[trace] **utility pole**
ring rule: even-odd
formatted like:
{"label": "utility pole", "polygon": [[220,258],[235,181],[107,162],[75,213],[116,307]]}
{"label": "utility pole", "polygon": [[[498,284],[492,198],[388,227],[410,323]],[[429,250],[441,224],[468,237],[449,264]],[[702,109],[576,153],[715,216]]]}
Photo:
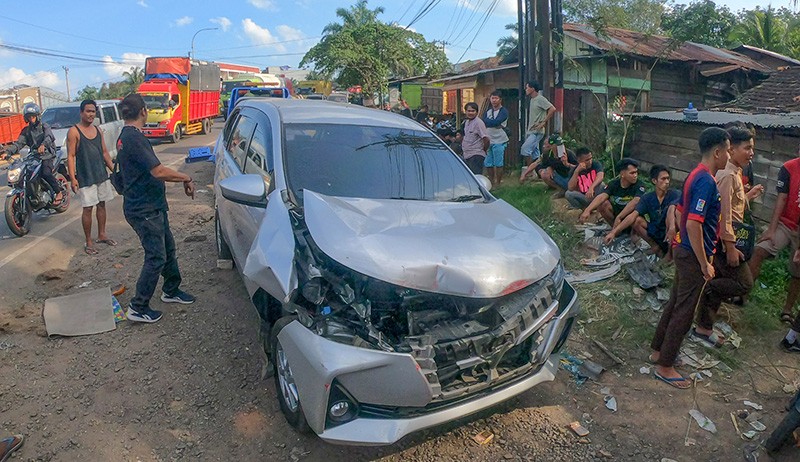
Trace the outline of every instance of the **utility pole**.
{"label": "utility pole", "polygon": [[554,118],[554,130],[563,134],[564,89],[564,78],[563,74],[564,66],[563,43],[563,19],[562,0],[551,0],[552,25],[553,29],[552,34],[554,51],[553,56],[554,105],[557,111]]}
{"label": "utility pole", "polygon": [[519,120],[518,141],[522,143],[526,127],[525,94],[525,74],[526,70],[525,61],[525,21],[525,14],[523,10],[523,0],[517,0],[517,29],[518,27],[517,47],[519,68],[518,69],[519,76],[518,91],[518,108]]}
{"label": "utility pole", "polygon": [[65,73],[66,91],[67,91],[68,101],[71,101],[70,87],[69,84],[69,67],[65,66],[62,66],[63,69]]}

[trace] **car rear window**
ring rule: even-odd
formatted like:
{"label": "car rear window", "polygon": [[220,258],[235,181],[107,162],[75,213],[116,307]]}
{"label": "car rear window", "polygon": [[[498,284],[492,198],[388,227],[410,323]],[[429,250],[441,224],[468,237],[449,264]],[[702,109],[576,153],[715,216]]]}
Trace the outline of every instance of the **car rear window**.
{"label": "car rear window", "polygon": [[476,179],[455,154],[430,132],[382,127],[330,124],[286,124],[284,132],[285,163],[289,185],[296,196],[302,200],[302,190],[308,190],[333,196],[379,199],[397,199],[439,201],[475,200],[483,197]]}

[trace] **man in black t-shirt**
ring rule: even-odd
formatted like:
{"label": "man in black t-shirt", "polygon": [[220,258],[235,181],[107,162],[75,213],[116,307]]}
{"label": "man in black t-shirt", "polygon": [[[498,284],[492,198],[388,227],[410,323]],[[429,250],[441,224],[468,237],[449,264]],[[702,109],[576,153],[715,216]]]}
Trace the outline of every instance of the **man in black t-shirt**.
{"label": "man in black t-shirt", "polygon": [[638,181],[638,162],[630,158],[624,158],[618,163],[617,169],[620,173],[618,178],[611,181],[607,186],[604,192],[596,196],[579,217],[580,222],[587,222],[592,211],[598,210],[602,217],[613,227],[617,226],[622,219],[635,209],[641,196],[645,194],[644,184]]}
{"label": "man in black t-shirt", "polygon": [[176,247],[167,216],[168,206],[165,194],[165,182],[182,182],[186,196],[194,198],[195,186],[191,177],[164,166],[156,156],[149,141],[140,131],[147,119],[147,110],[140,94],[130,94],[120,103],[119,109],[126,123],[117,142],[119,166],[124,186],[123,212],[126,219],[138,236],[145,252],[144,263],[136,287],[136,293],[129,305],[126,313],[128,320],[149,323],[157,322],[162,316],[161,312],[151,309],[149,304],[160,276],[164,277],[161,300],[166,303],[192,304],[196,298],[180,289],[181,277],[176,256]]}
{"label": "man in black t-shirt", "polygon": [[[526,168],[520,178],[521,183],[534,169],[538,176],[550,187],[556,189],[567,190],[572,168],[578,163],[574,153],[570,150],[567,150],[557,134],[545,139],[542,151],[543,154]],[[553,141],[558,140],[558,144]]]}

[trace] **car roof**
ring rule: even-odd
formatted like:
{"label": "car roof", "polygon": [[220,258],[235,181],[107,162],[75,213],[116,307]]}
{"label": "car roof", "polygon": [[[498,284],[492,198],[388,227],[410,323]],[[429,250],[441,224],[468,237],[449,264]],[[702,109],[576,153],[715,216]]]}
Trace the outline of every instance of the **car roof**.
{"label": "car roof", "polygon": [[410,118],[387,111],[350,104],[338,103],[327,101],[299,99],[264,98],[262,99],[254,98],[241,101],[241,105],[258,108],[270,105],[276,108],[280,114],[283,123],[317,123],[351,125],[359,125],[382,126],[420,131],[427,129]]}
{"label": "car roof", "polygon": [[[52,108],[75,107],[79,107],[82,102],[78,101],[74,102],[60,104],[54,105],[49,106],[44,110]],[[121,100],[94,100],[98,105],[103,104],[117,103],[118,104]]]}

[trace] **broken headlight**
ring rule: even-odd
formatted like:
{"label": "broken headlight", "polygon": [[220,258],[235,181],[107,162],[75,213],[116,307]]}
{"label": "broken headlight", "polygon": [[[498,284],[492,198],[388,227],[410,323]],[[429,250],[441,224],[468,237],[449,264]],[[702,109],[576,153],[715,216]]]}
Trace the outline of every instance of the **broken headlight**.
{"label": "broken headlight", "polygon": [[547,276],[551,283],[547,285],[550,290],[551,294],[553,300],[559,300],[563,287],[565,279],[566,273],[565,269],[561,260],[560,259],[553,271]]}

